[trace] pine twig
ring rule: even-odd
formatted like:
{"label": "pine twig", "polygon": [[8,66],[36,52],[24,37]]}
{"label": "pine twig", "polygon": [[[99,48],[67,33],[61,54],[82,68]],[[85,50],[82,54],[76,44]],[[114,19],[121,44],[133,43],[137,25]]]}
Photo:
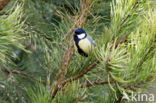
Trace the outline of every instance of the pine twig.
{"label": "pine twig", "polygon": [[63,58],[62,64],[61,65],[60,70],[57,76],[57,81],[61,81],[64,80],[64,77],[66,73],[66,69],[67,69],[71,60],[71,57],[73,53],[73,49],[74,51],[72,40],[69,41],[71,41],[68,49],[65,53],[64,57]]}
{"label": "pine twig", "polygon": [[140,81],[142,82],[138,82],[138,83],[127,86],[123,86],[123,88],[127,89],[132,90],[135,88],[139,88],[140,87],[146,83],[145,81]]}
{"label": "pine twig", "polygon": [[93,81],[82,83],[81,83],[80,87],[82,88],[86,87],[90,87],[96,85],[102,85],[110,83],[115,83],[113,82],[103,81],[99,81],[95,80],[97,81]]}
{"label": "pine twig", "polygon": [[128,35],[124,35],[119,41],[115,43],[115,48],[116,48],[121,44],[125,42],[126,42],[126,41],[128,37]]}
{"label": "pine twig", "polygon": [[57,84],[57,86],[54,90],[52,95],[53,99],[57,93],[59,89],[63,88],[61,87],[63,86],[67,83],[72,82],[74,80],[76,80],[82,77],[91,70],[98,64],[96,63],[100,63],[99,62],[97,59],[96,61],[92,63],[86,68],[81,72],[80,73],[65,80],[60,82],[60,84]]}
{"label": "pine twig", "polygon": [[8,75],[17,74],[22,76],[26,78],[29,78],[33,80],[41,83],[46,84],[44,81],[39,80],[35,78],[31,75],[19,70],[10,70],[4,67],[1,67],[0,69],[5,73]]}
{"label": "pine twig", "polygon": [[94,68],[99,62],[99,60],[97,60],[95,61],[88,66],[81,72],[80,73],[69,78],[63,81],[62,84],[65,84],[74,80],[76,80],[82,77]]}
{"label": "pine twig", "polygon": [[[131,85],[127,86],[123,86],[120,84],[118,84],[124,88],[124,89],[133,90],[134,88],[138,88],[145,84],[146,83],[142,81],[141,82]],[[121,94],[119,94],[118,99],[114,102],[117,103],[121,103],[123,95]]]}
{"label": "pine twig", "polygon": [[48,36],[44,33],[39,30],[38,30],[31,24],[27,22],[24,23],[31,29],[33,29],[33,31],[39,34],[44,38],[47,40],[50,40],[48,41],[53,42],[53,39],[52,38]]}

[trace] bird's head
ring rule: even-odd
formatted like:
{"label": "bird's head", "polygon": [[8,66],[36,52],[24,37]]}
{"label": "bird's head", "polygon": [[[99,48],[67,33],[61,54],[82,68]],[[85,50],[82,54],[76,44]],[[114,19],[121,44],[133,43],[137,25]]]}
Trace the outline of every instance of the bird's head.
{"label": "bird's head", "polygon": [[84,39],[87,35],[85,31],[81,28],[77,28],[75,31],[74,37],[75,36],[76,36],[80,39]]}

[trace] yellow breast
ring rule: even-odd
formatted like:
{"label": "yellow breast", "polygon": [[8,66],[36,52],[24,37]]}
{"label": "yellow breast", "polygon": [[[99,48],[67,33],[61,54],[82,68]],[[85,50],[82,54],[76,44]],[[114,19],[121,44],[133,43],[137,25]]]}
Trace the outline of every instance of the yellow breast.
{"label": "yellow breast", "polygon": [[78,44],[81,49],[87,54],[89,54],[89,53],[91,50],[93,46],[88,39],[84,39],[80,40]]}

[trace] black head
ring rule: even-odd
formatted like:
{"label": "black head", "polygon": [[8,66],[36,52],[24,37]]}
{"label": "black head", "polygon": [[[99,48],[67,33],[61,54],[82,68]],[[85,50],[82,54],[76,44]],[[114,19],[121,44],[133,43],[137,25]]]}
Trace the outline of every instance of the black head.
{"label": "black head", "polygon": [[81,34],[86,33],[82,28],[77,28],[75,31],[75,35],[77,35]]}

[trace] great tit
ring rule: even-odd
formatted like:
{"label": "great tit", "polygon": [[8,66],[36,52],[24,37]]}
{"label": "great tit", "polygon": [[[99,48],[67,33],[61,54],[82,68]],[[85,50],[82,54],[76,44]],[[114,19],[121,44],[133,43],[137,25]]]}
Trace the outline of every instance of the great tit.
{"label": "great tit", "polygon": [[81,28],[79,28],[75,30],[74,37],[75,44],[79,54],[83,56],[88,57],[88,56],[91,51],[96,45],[95,41],[88,35],[86,34],[88,33],[84,32],[86,31]]}

